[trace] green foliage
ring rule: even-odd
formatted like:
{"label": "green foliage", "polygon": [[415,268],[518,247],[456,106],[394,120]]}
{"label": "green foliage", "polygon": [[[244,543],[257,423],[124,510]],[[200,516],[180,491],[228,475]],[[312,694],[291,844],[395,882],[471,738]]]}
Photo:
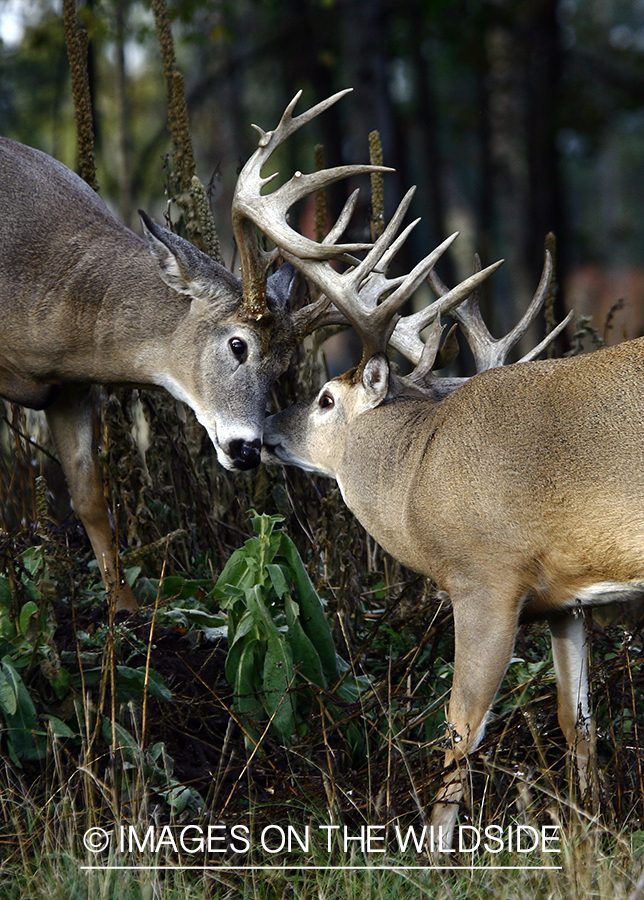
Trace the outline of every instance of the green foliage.
{"label": "green foliage", "polygon": [[[0,721],[8,755],[17,766],[43,759],[46,753],[46,739],[48,728],[59,738],[77,740],[84,725],[85,714],[77,704],[66,702],[90,690],[100,695],[108,675],[108,668],[112,669],[116,703],[140,702],[145,692],[161,701],[169,701],[172,695],[161,677],[154,671],[119,663],[114,656],[111,664],[106,652],[106,629],[100,627],[92,634],[78,630],[79,650],[63,654],[66,665],[62,662],[54,640],[55,623],[46,597],[56,590],[51,578],[44,548],[41,544],[24,551],[14,568],[22,573],[14,590],[8,576],[0,576]],[[50,707],[66,710],[66,721],[50,713]],[[132,640],[136,654],[145,649]],[[132,569],[128,573],[132,579],[137,571]],[[24,599],[21,606],[17,594]],[[118,626],[114,630],[118,640]]]}
{"label": "green foliage", "polygon": [[[235,709],[252,743],[256,745],[267,725],[284,742],[305,731],[305,718],[311,707],[314,686],[328,690],[340,682],[341,670],[347,667],[338,660],[322,602],[314,588],[296,548],[289,536],[276,527],[283,517],[253,514],[252,523],[256,535],[232,555],[217,581],[212,597],[228,615],[229,650],[226,662],[226,676],[235,693]],[[365,683],[349,675],[342,680],[339,695],[355,701]]]}
{"label": "green foliage", "polygon": [[52,689],[58,697],[64,694],[69,684],[68,673],[60,665],[55,649],[52,632],[53,625],[42,599],[42,592],[49,583],[47,568],[40,548],[31,548],[22,555],[21,564],[22,571],[21,586],[27,599],[16,613],[9,578],[0,575],[0,718],[3,724],[8,755],[16,765],[21,766],[24,761],[35,761],[43,756],[46,730],[41,723],[34,702],[24,681],[39,662],[39,671],[47,672]]}

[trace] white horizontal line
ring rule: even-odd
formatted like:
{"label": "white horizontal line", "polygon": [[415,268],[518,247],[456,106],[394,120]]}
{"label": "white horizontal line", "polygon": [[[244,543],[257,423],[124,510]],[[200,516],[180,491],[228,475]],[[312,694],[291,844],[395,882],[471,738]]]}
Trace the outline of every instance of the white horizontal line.
{"label": "white horizontal line", "polygon": [[263,865],[235,866],[218,865],[214,866],[172,866],[168,865],[148,866],[81,866],[80,871],[123,871],[127,870],[144,871],[179,871],[183,870],[210,871],[320,871],[334,870],[349,871],[404,871],[411,870],[420,871],[495,870],[517,871],[522,870],[562,870],[563,866],[496,866],[492,865],[428,866],[400,865],[356,866],[315,866],[297,865],[289,866]]}

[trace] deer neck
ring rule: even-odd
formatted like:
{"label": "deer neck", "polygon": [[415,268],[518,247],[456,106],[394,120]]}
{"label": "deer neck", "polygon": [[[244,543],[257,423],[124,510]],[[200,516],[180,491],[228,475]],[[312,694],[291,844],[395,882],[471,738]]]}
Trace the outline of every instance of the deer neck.
{"label": "deer neck", "polygon": [[418,571],[415,552],[410,552],[410,527],[417,519],[420,502],[427,503],[427,493],[438,480],[433,477],[431,449],[437,405],[426,398],[406,397],[392,400],[359,416],[349,427],[345,453],[336,477],[345,502],[364,527],[385,550],[409,567]]}

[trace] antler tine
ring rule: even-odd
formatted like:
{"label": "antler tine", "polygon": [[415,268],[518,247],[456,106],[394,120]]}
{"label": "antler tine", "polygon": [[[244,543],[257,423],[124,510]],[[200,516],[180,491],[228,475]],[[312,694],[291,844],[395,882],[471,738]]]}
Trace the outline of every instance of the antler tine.
{"label": "antler tine", "polygon": [[[480,292],[476,290],[458,307],[452,311],[451,315],[461,327],[474,357],[477,372],[492,367],[486,363],[485,352],[494,345],[495,340],[489,331],[482,317],[480,309]],[[474,263],[475,271],[480,271],[482,267],[479,256],[477,252],[474,256]],[[436,275],[433,286],[437,289],[442,288],[447,291]]]}
{"label": "antler tine", "polygon": [[288,248],[294,257],[320,259],[341,258],[347,254],[370,248],[372,244],[358,243],[335,245],[335,241],[344,231],[354,199],[346,205],[327,239],[320,243],[300,235],[287,224],[287,212],[300,199],[341,179],[361,174],[390,171],[387,167],[364,165],[341,166],[309,174],[297,173],[283,185],[265,197],[260,191],[277,176],[262,177],[261,171],[273,152],[293,133],[326,110],[351,90],[347,89],[337,93],[294,118],[293,111],[301,95],[300,91],[287,106],[276,129],[266,132],[257,126],[253,126],[260,136],[257,149],[244,166],[238,177],[232,205],[233,230],[239,251],[244,298],[242,307],[250,317],[258,319],[270,313],[266,302],[266,279],[268,268],[276,256],[262,250],[259,245],[257,227],[280,248]]}
{"label": "antler tine", "polygon": [[[328,259],[335,258],[344,253],[351,253],[371,248],[371,243],[350,243],[334,245],[306,238],[290,227],[287,221],[288,210],[299,200],[340,180],[357,175],[393,171],[389,168],[372,166],[364,164],[335,167],[308,174],[297,172],[283,185],[268,195],[262,196],[256,191],[249,197],[239,179],[234,201],[235,215],[243,215],[258,225],[263,232],[280,247],[287,246],[292,253],[302,259]],[[334,234],[342,233],[334,225]],[[264,184],[273,179],[260,179]]]}
{"label": "antler tine", "polygon": [[[493,338],[483,320],[480,312],[478,296],[472,295],[460,306],[449,313],[459,323],[473,354],[478,373],[504,364],[510,351],[524,335],[542,307],[553,275],[553,266],[551,254],[546,249],[543,268],[539,284],[528,309],[516,326],[505,336],[500,339]],[[532,361],[559,335],[569,322],[573,314],[571,313],[560,323],[537,345],[521,358],[520,362]],[[427,277],[431,287],[439,296],[443,296],[448,289],[434,271]],[[481,265],[476,256],[477,266]]]}
{"label": "antler tine", "polygon": [[418,341],[422,348],[410,378],[415,382],[422,385],[426,379],[431,378],[432,369],[440,347],[440,343],[444,329],[440,321],[440,316],[437,316],[431,324],[430,330],[424,343],[422,342],[417,333]]}
{"label": "antler tine", "polygon": [[[451,236],[422,260],[407,275],[388,279],[382,265],[383,260],[389,261],[394,251],[399,248],[416,222],[409,224],[397,238],[396,232],[408,207],[413,191],[409,191],[402,201],[387,227],[361,263],[340,273],[333,269],[328,261],[317,259],[300,260],[292,256],[290,248],[283,250],[283,257],[302,271],[334,305],[359,334],[363,343],[365,360],[376,353],[385,351],[400,308],[426,278],[430,270],[457,235]],[[442,309],[451,302],[460,303],[464,294],[451,294],[447,301],[436,301]],[[379,304],[380,297],[389,294],[385,300]]]}
{"label": "antler tine", "polygon": [[542,341],[522,357],[518,362],[527,362],[535,359],[549,346],[571,321],[574,315],[574,311],[572,309],[563,320],[550,331]]}
{"label": "antler tine", "polygon": [[292,114],[294,109],[302,95],[303,91],[299,90],[288,104],[284,111],[276,129],[272,131],[266,132],[259,126],[253,124],[252,127],[260,134],[259,147],[266,148],[272,143],[266,157],[278,146],[297,130],[325,111],[345,96],[353,91],[353,88],[346,88],[334,94],[305,111],[295,118]]}
{"label": "antler tine", "polygon": [[323,244],[334,245],[339,238],[345,231],[354,212],[360,191],[357,187],[347,199],[337,220],[322,241]]}
{"label": "antler tine", "polygon": [[[415,366],[424,365],[421,360],[427,358],[426,343],[420,337],[420,333],[434,321],[439,321],[442,315],[451,314],[454,318],[456,311],[472,300],[472,296],[486,279],[504,263],[500,260],[482,270],[480,268],[470,276],[450,290],[443,285],[443,293],[431,304],[415,313],[400,319],[397,323],[390,339],[390,344]],[[450,243],[456,237],[456,233],[443,244]],[[434,270],[429,270],[428,281]],[[417,369],[413,376],[420,376]]]}
{"label": "antler tine", "polygon": [[359,283],[376,269],[378,263],[382,261],[381,271],[385,272],[391,260],[400,248],[419,219],[409,224],[399,236],[395,238],[398,231],[415,193],[416,187],[412,186],[406,193],[400,202],[393,216],[364,259],[355,269],[355,279]]}
{"label": "antler tine", "polygon": [[[401,307],[427,277],[428,273],[457,236],[457,232],[444,241],[421,261],[413,269],[396,288],[378,307],[383,317],[391,318]],[[434,304],[426,309],[429,320],[433,319],[435,314],[430,312]],[[443,308],[446,304],[442,297],[437,303]],[[455,303],[461,302],[456,298]],[[387,285],[391,287],[391,282]],[[464,297],[461,292],[460,297]]]}
{"label": "antler tine", "polygon": [[[360,295],[360,308],[374,311],[383,292],[399,288],[410,275],[387,280],[385,274],[388,264],[418,221],[411,222],[397,238],[393,240],[416,189],[412,187],[402,200],[388,225],[362,261],[348,258],[344,255],[340,257],[355,267],[341,276],[332,270],[327,272],[325,267],[315,266],[313,260],[304,261],[291,258],[288,251],[284,254],[286,259],[298,267],[325,293],[330,292],[333,299],[337,297],[338,278],[344,280],[342,291],[347,297],[351,289]],[[344,311],[346,307],[342,299],[335,308],[327,297],[323,297],[318,301],[295,314],[302,333],[308,333],[323,324],[348,324],[349,320]],[[332,244],[343,232],[354,210],[358,194],[358,189],[349,196],[335,225],[322,242]],[[351,314],[351,322],[358,331],[362,330],[364,323],[359,324],[355,317],[359,315],[357,305]],[[377,327],[373,320],[369,328]]]}
{"label": "antler tine", "polygon": [[[335,317],[337,309],[356,330],[361,338],[364,348],[364,360],[378,352],[385,352],[389,342],[416,365],[421,363],[423,370],[430,368],[429,355],[436,355],[437,345],[432,352],[420,338],[420,332],[435,320],[461,303],[486,278],[501,265],[502,261],[474,274],[450,291],[445,288],[444,294],[423,310],[402,319],[398,317],[399,309],[429,275],[439,258],[457,237],[457,232],[445,240],[414,267],[409,274],[389,279],[386,275],[387,266],[416,223],[412,222],[397,237],[396,235],[413,195],[413,188],[404,197],[387,227],[362,262],[343,273],[336,272],[328,262],[320,260],[296,260],[286,251],[284,257],[299,268],[325,295],[325,306],[321,308],[328,321],[343,321]],[[329,308],[327,298],[335,304],[335,308]]]}
{"label": "antler tine", "polygon": [[[526,332],[543,305],[553,271],[551,254],[546,250],[543,270],[538,287],[532,300],[523,317],[508,334],[499,339],[494,339],[483,322],[478,305],[478,298],[470,298],[467,303],[453,311],[451,315],[459,322],[474,356],[477,372],[503,365],[510,351]],[[549,335],[545,347],[555,337]]]}
{"label": "antler tine", "polygon": [[[495,344],[495,339],[491,335],[481,315],[479,303],[480,299],[478,290],[476,290],[458,307],[451,312],[451,316],[459,323],[473,354],[477,371],[482,371],[493,366],[489,365],[485,354],[487,350]],[[432,271],[428,280],[432,288],[439,296],[443,296],[449,291],[436,273]],[[479,255],[474,255],[475,271],[481,271],[481,263]]]}

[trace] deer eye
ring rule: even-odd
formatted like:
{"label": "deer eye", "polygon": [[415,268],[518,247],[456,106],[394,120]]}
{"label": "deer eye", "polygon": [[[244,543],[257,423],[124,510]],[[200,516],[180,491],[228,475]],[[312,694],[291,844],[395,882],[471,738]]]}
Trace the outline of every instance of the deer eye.
{"label": "deer eye", "polygon": [[332,408],[335,404],[334,398],[329,391],[324,391],[320,396],[318,401],[320,409],[327,409]]}
{"label": "deer eye", "polygon": [[236,337],[230,338],[229,345],[231,350],[235,358],[241,363],[245,362],[247,357],[247,344],[241,339]]}

